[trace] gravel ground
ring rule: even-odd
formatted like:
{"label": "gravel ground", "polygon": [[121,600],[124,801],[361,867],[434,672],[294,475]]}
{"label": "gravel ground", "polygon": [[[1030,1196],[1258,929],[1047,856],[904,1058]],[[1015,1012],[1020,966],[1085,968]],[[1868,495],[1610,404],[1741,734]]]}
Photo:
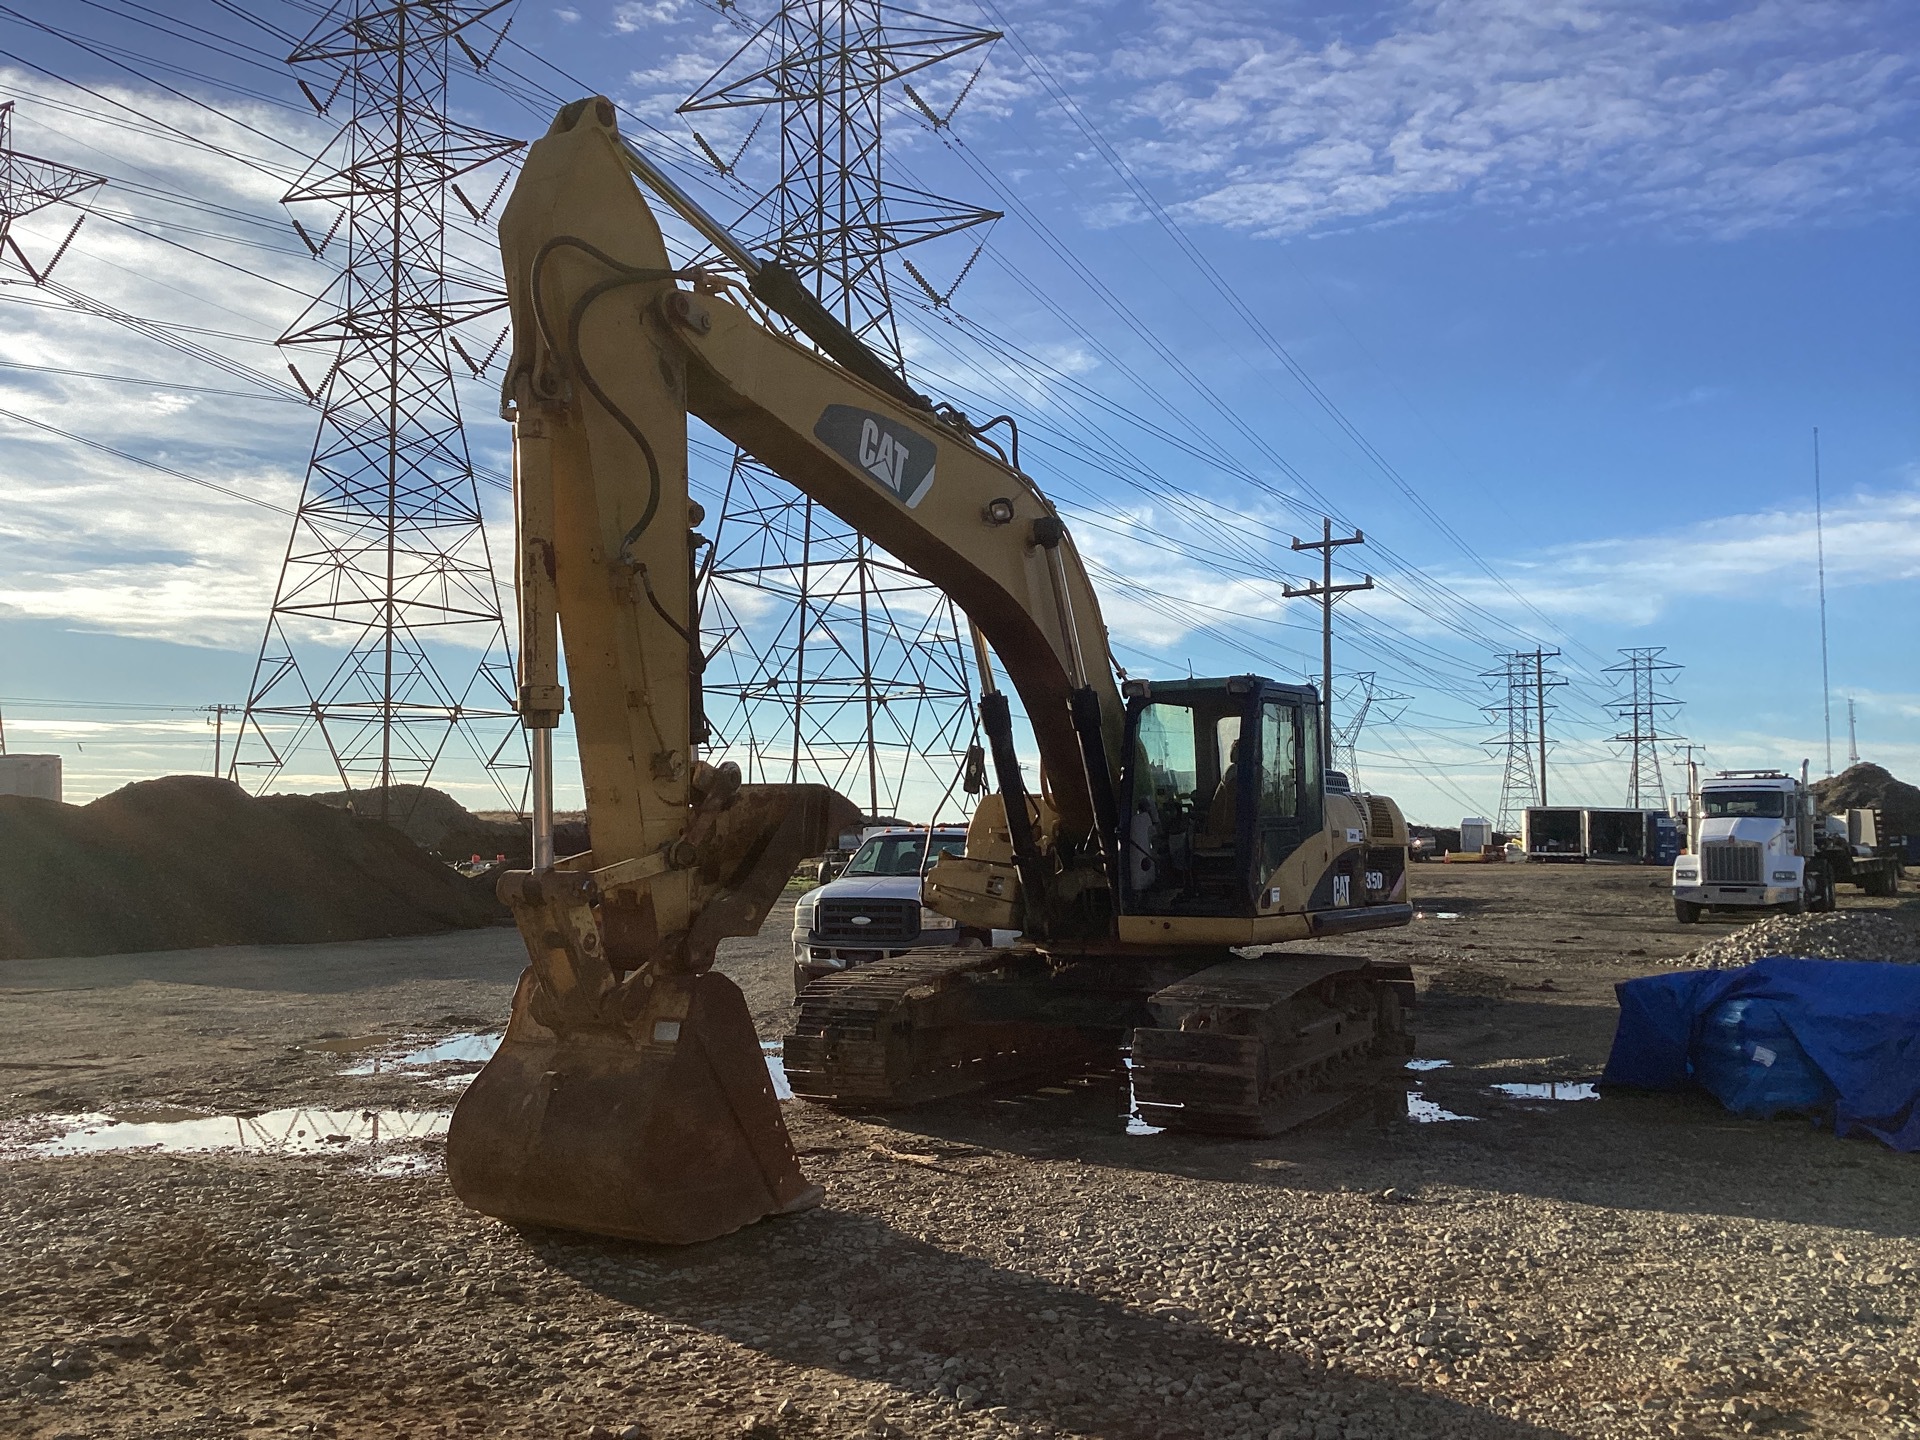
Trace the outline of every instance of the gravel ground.
{"label": "gravel ground", "polygon": [[[500,1016],[519,960],[512,932],[288,951],[212,952],[0,967],[10,1018],[0,1173],[0,1435],[33,1437],[338,1435],[769,1436],[1457,1437],[1920,1434],[1920,1203],[1912,1158],[1787,1122],[1741,1121],[1701,1097],[1532,1098],[1493,1087],[1591,1079],[1611,1039],[1613,983],[1672,962],[1696,935],[1672,922],[1662,877],[1602,867],[1422,867],[1415,875],[1429,918],[1356,946],[1411,960],[1422,983],[1420,1104],[1467,1119],[1425,1125],[1379,1117],[1276,1141],[1222,1143],[1126,1133],[1124,1072],[1098,1070],[1053,1087],[868,1121],[788,1107],[803,1162],[829,1193],[821,1210],[681,1251],[513,1229],[468,1213],[446,1193],[433,1139],[317,1146],[305,1153],[30,1155],[52,1112],[110,1112],[134,1122],[299,1105],[442,1110],[469,1064],[367,1062]],[[784,918],[760,939],[725,956],[768,1035],[784,1023]]]}

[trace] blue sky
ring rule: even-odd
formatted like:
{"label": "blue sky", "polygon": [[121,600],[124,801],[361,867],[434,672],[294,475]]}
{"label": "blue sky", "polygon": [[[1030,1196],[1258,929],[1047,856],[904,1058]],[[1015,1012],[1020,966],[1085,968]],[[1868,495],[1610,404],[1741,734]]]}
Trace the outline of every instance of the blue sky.
{"label": "blue sky", "polygon": [[[1862,756],[1919,775],[1920,417],[1913,223],[1920,180],[1920,17],[1901,3],[1435,0],[1400,5],[956,3],[943,14],[1004,31],[946,135],[889,110],[894,177],[1006,212],[947,311],[898,290],[910,365],[933,392],[1019,414],[1035,478],[1061,501],[1101,582],[1119,663],[1146,674],[1317,671],[1313,615],[1279,593],[1304,570],[1287,546],[1327,505],[1377,543],[1342,553],[1382,587],[1344,606],[1337,664],[1407,696],[1361,743],[1362,776],[1428,820],[1492,811],[1500,794],[1481,677],[1504,649],[1561,648],[1557,796],[1618,804],[1625,786],[1603,672],[1623,646],[1666,646],[1683,730],[1718,765],[1790,764],[1823,754],[1812,508],[1812,429],[1821,431],[1837,762],[1844,764],[1846,696],[1856,699]],[[0,16],[0,95],[17,97],[20,147],[115,177],[55,278],[121,310],[197,327],[199,342],[266,376],[284,374],[272,341],[328,278],[293,239],[279,195],[332,128],[304,107],[272,39],[210,0],[168,8],[223,41],[198,46],[130,24],[128,0],[20,5]],[[146,774],[211,766],[206,705],[243,699],[286,533],[286,516],[0,416],[0,692],[10,748],[59,750],[76,799]],[[0,291],[0,407],[283,507],[297,498],[313,412],[13,284]],[[542,61],[623,102],[633,131],[725,215],[738,193],[698,164],[677,104],[740,44],[739,19],[688,0],[551,7],[521,3],[507,54],[521,74],[572,92]],[[460,117],[499,132],[536,134],[543,110],[468,75],[455,82]],[[463,393],[475,456],[502,467],[505,438],[484,383]],[[44,257],[72,222],[55,211],[20,226],[29,254]],[[937,285],[966,263],[972,243],[950,239],[920,257]],[[291,31],[311,23],[308,6],[272,0],[251,12]],[[963,63],[919,86],[936,109],[973,75]],[[469,226],[452,237],[463,264],[490,267],[484,235]],[[746,132],[719,115],[698,121],[716,147]],[[218,201],[196,220],[154,191]],[[453,769],[448,787],[480,804],[478,777]],[[326,784],[318,763],[288,773],[289,789]],[[164,380],[136,386],[19,366]],[[32,25],[81,36],[93,54]]]}

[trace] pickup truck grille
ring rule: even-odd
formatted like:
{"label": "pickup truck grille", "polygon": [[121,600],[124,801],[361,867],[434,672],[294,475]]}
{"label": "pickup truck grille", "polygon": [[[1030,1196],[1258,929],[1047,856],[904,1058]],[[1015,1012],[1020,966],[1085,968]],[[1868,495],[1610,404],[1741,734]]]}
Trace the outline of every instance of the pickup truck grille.
{"label": "pickup truck grille", "polygon": [[1762,881],[1762,847],[1756,844],[1741,842],[1720,842],[1703,845],[1703,880],[1708,883],[1756,884]]}
{"label": "pickup truck grille", "polygon": [[[894,899],[846,900],[826,899],[819,904],[812,938],[825,943],[885,946],[912,942],[919,937],[919,902]],[[855,923],[859,917],[865,917],[865,923]]]}

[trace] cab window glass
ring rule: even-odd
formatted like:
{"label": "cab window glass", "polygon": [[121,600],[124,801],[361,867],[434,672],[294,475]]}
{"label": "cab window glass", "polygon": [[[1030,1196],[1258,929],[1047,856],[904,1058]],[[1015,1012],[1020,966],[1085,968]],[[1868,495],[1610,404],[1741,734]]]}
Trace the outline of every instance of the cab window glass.
{"label": "cab window glass", "polygon": [[1294,706],[1269,701],[1262,706],[1262,756],[1259,813],[1268,818],[1292,818],[1300,813],[1299,777],[1297,759],[1298,725]]}
{"label": "cab window glass", "polygon": [[1198,770],[1194,715],[1189,707],[1155,703],[1147,706],[1142,713],[1137,731],[1140,749],[1156,801],[1163,803],[1192,795],[1198,784]]}
{"label": "cab window glass", "polygon": [[1219,718],[1215,723],[1215,774],[1225,777],[1228,771],[1238,760],[1237,750],[1241,728],[1241,716],[1229,715]]}

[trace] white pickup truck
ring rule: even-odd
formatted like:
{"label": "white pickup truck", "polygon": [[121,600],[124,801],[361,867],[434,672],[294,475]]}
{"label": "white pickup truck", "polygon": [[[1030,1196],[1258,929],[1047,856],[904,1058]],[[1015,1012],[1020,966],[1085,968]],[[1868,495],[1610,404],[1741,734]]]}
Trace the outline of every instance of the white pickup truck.
{"label": "white pickup truck", "polygon": [[942,854],[961,856],[967,840],[964,828],[893,828],[869,834],[833,880],[801,896],[796,903],[792,936],[795,993],[812,980],[861,964],[893,958],[909,950],[928,946],[1011,943],[1017,932],[1000,930],[991,932],[967,927],[922,903],[923,875]]}

